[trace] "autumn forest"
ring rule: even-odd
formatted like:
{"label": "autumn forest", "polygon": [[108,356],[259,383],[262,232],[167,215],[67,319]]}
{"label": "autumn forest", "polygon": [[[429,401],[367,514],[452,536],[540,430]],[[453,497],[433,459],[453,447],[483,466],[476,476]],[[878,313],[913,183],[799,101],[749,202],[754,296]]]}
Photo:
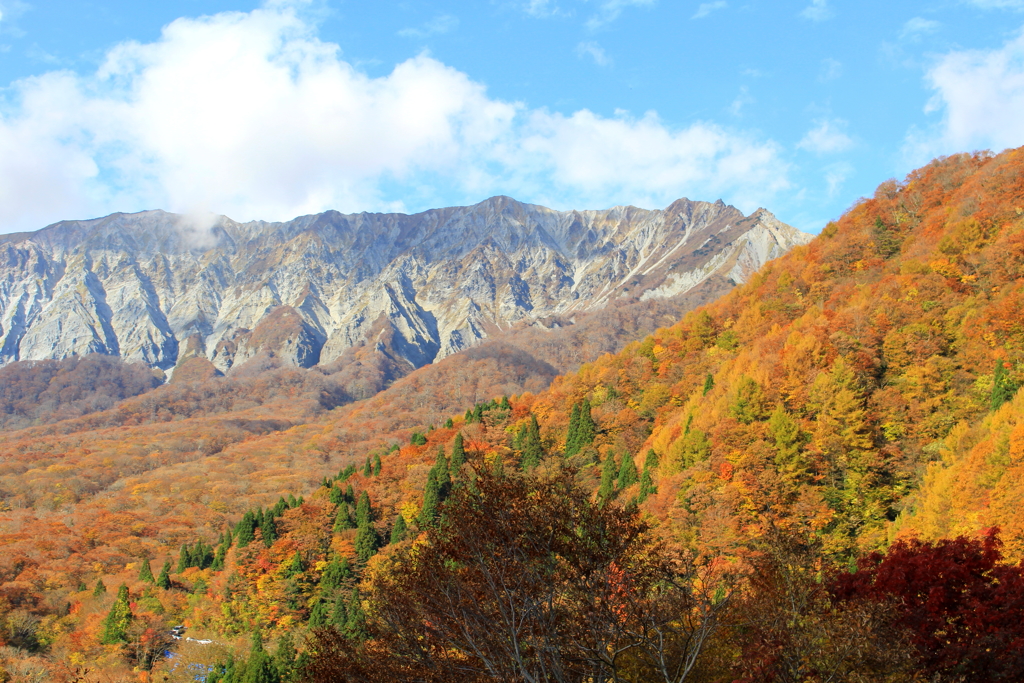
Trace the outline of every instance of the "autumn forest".
{"label": "autumn forest", "polygon": [[411,682],[575,682],[1018,681],[1024,678],[1024,371],[1024,153],[1023,149],[942,157],[902,179],[887,181],[820,232],[733,289],[714,281],[674,299],[651,300],[493,335],[482,345],[411,372],[364,345],[333,366],[304,369],[260,359],[223,376],[202,356],[183,361],[167,383],[146,367],[96,355],[0,367],[0,681]]}

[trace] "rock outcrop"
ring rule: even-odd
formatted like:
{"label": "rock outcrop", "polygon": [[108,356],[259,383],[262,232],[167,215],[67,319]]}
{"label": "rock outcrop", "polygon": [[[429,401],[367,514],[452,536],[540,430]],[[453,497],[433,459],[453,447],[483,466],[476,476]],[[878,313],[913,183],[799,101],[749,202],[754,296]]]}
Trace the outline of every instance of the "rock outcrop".
{"label": "rock outcrop", "polygon": [[388,343],[390,351],[417,368],[471,346],[494,332],[524,320],[596,309],[615,303],[681,294],[716,274],[741,283],[763,263],[812,238],[779,221],[763,208],[748,216],[727,204],[679,200],[663,211],[620,206],[608,210],[560,212],[496,196],[474,206],[439,209],[412,215],[325,212],[280,223],[239,223],[220,216],[207,229],[188,217],[157,211],[113,215],[94,220],[61,222],[33,233],[0,236],[0,364],[100,352],[168,370],[189,357],[203,356],[222,372],[263,352],[303,368],[333,361],[356,344]]}

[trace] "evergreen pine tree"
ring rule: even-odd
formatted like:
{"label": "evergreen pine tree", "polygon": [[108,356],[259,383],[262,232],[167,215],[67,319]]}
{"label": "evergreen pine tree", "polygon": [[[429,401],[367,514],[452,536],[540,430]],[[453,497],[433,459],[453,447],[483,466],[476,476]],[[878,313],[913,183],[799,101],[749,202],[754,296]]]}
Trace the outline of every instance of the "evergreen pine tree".
{"label": "evergreen pine tree", "polygon": [[343,629],[348,620],[346,601],[339,597],[336,601],[331,615],[330,624],[340,629]]}
{"label": "evergreen pine tree", "polygon": [[706,396],[714,387],[714,379],[712,373],[707,373],[703,387],[703,393],[702,395]]}
{"label": "evergreen pine tree", "polygon": [[342,503],[338,508],[333,530],[336,533],[348,529],[354,528],[355,526],[351,517],[350,507],[348,503]]}
{"label": "evergreen pine tree", "polygon": [[181,574],[189,567],[190,552],[190,548],[188,544],[183,544],[180,549],[179,553],[179,557],[177,565],[176,573]]}
{"label": "evergreen pine tree", "polygon": [[286,569],[286,577],[293,577],[303,572],[304,570],[304,564],[301,555],[297,549]]}
{"label": "evergreen pine tree", "polygon": [[645,469],[641,477],[639,490],[637,498],[637,502],[640,503],[644,502],[649,496],[656,492],[656,488],[654,484],[650,470]]}
{"label": "evergreen pine tree", "polygon": [[255,516],[251,510],[246,512],[236,528],[236,542],[239,548],[243,548],[253,541],[255,537],[254,533],[256,525]]}
{"label": "evergreen pine tree", "polygon": [[1011,379],[1007,370],[1007,365],[1005,361],[1000,360],[996,362],[994,373],[993,387],[990,400],[990,408],[993,412],[1013,397],[1019,387]]}
{"label": "evergreen pine tree", "polygon": [[407,532],[407,525],[404,518],[401,514],[398,514],[390,535],[390,543],[393,544],[399,543],[405,539]]}
{"label": "evergreen pine tree", "polygon": [[645,458],[644,467],[645,472],[652,471],[650,472],[656,471],[659,465],[659,458],[657,454],[653,449],[649,449]]}
{"label": "evergreen pine tree", "polygon": [[[273,515],[277,517],[281,516],[288,507],[287,501],[281,496],[273,508]],[[327,485],[333,488],[329,480],[324,480],[329,482]]]}
{"label": "evergreen pine tree", "polygon": [[347,617],[342,631],[346,637],[353,640],[360,641],[365,640],[367,636],[366,627],[365,628],[366,617],[359,598],[359,594],[357,589],[353,588],[346,609],[346,613]]}
{"label": "evergreen pine tree", "polygon": [[294,495],[290,493],[288,497],[287,502],[289,508],[293,508],[298,507],[299,503],[297,499],[295,499]]}
{"label": "evergreen pine tree", "polygon": [[436,456],[433,468],[436,472],[436,477],[439,489],[440,500],[444,500],[450,491],[451,485],[451,479],[447,457],[446,458],[444,447],[440,446]]}
{"label": "evergreen pine tree", "polygon": [[369,524],[372,520],[372,511],[369,496],[366,491],[362,491],[357,504],[356,515],[356,521],[357,527]]}
{"label": "evergreen pine tree", "polygon": [[380,474],[382,466],[380,454],[376,454],[374,457],[372,471],[373,476],[377,476]]}
{"label": "evergreen pine tree", "polygon": [[151,567],[149,558],[144,558],[141,563],[138,579],[140,581],[152,584],[155,583],[155,580]]}
{"label": "evergreen pine tree", "polygon": [[171,588],[171,582],[169,577],[171,566],[170,560],[166,560],[156,581],[157,588],[158,587],[166,590]]}
{"label": "evergreen pine tree", "polygon": [[123,584],[119,587],[115,601],[103,622],[99,640],[105,644],[115,644],[126,641],[128,628],[133,618],[129,602],[129,594],[127,586]]}
{"label": "evergreen pine tree", "polygon": [[620,491],[627,488],[638,481],[638,474],[633,457],[630,453],[626,452],[623,455],[621,465],[618,474],[618,479],[617,486]]}
{"label": "evergreen pine tree", "polygon": [[345,496],[346,501],[350,503],[355,503],[356,501],[354,490],[352,484],[349,484],[346,489]]}
{"label": "evergreen pine tree", "polygon": [[93,593],[93,597],[100,597],[106,593],[106,587],[102,579],[103,578],[99,578],[94,588]]}
{"label": "evergreen pine tree", "polygon": [[539,430],[539,426],[535,416],[531,414],[531,419],[529,424],[525,426],[525,431],[521,440],[520,445],[522,456],[521,462],[522,466],[525,471],[531,471],[539,465],[543,455],[543,446],[540,437]]}
{"label": "evergreen pine tree", "polygon": [[265,547],[270,547],[278,537],[276,525],[272,510],[268,509],[264,514],[260,526]]}
{"label": "evergreen pine tree", "polygon": [[322,573],[319,584],[322,594],[329,594],[339,588],[344,577],[341,561],[338,555],[334,555]]}
{"label": "evergreen pine tree", "polygon": [[616,473],[616,468],[613,453],[609,451],[602,467],[601,481],[597,496],[600,503],[605,504],[614,497],[615,491],[614,484]]}
{"label": "evergreen pine tree", "polygon": [[343,492],[340,487],[332,487],[329,494],[329,499],[332,504],[336,505],[341,505],[344,501],[345,497]]}
{"label": "evergreen pine tree", "polygon": [[585,398],[581,404],[579,422],[577,435],[578,451],[582,450],[593,442],[596,436],[596,425],[593,420],[591,412],[591,405],[589,399]]}
{"label": "evergreen pine tree", "polygon": [[500,409],[505,410],[511,410],[511,405],[508,396],[504,395],[501,400],[500,405]]}
{"label": "evergreen pine tree", "polygon": [[449,429],[453,428],[454,424],[453,419],[449,417],[444,424],[444,427]]}
{"label": "evergreen pine tree", "polygon": [[264,650],[261,639],[258,633],[254,635],[253,644],[241,683],[282,683],[278,670],[269,654]]}
{"label": "evergreen pine tree", "polygon": [[287,681],[291,680],[295,671],[295,661],[297,653],[294,643],[293,637],[290,631],[286,631],[279,640],[274,654],[273,659],[278,671],[281,681]]}
{"label": "evergreen pine tree", "polygon": [[464,439],[461,432],[456,434],[454,441],[449,467],[450,471],[457,474],[466,460],[466,454],[464,446]]}
{"label": "evergreen pine tree", "polygon": [[578,440],[578,436],[580,417],[580,405],[574,403],[571,411],[564,452],[566,457],[570,457],[574,455],[579,451]]}
{"label": "evergreen pine tree", "polygon": [[362,473],[364,477],[370,477],[372,473],[372,468],[370,459],[367,455],[363,469]]}
{"label": "evergreen pine tree", "polygon": [[328,617],[328,612],[327,603],[321,600],[318,600],[310,611],[309,624],[310,628],[321,628],[326,625]]}
{"label": "evergreen pine tree", "polygon": [[436,468],[432,468],[428,474],[428,478],[425,486],[423,504],[417,519],[418,524],[422,529],[432,525],[437,515],[437,509],[440,502],[440,486],[437,480],[438,475]]}

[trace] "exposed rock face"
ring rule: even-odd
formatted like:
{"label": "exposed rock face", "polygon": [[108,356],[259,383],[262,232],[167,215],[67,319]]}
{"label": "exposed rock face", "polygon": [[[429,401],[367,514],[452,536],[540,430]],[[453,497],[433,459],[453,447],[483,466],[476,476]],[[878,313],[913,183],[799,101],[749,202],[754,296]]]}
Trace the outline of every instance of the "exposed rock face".
{"label": "exposed rock face", "polygon": [[437,209],[414,215],[325,212],[282,223],[238,223],[221,216],[209,230],[199,230],[185,217],[158,211],[58,223],[36,232],[0,236],[0,363],[100,352],[166,369],[186,358],[205,355],[221,372],[264,351],[301,367],[332,361],[360,342],[390,344],[390,351],[418,367],[473,345],[491,332],[522,320],[595,309],[616,302],[682,294],[717,273],[740,283],[765,262],[812,238],[782,223],[763,208],[748,217],[726,204],[679,200],[663,211],[620,206],[608,210],[559,212],[496,196],[475,206]]}

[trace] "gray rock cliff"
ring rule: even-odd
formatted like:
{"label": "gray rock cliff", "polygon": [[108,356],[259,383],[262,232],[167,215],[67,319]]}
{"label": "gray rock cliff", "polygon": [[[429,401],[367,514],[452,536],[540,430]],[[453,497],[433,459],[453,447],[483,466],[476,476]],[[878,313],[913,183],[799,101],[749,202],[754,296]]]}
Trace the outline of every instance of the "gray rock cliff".
{"label": "gray rock cliff", "polygon": [[60,222],[33,233],[0,236],[0,364],[99,352],[169,370],[183,358],[203,354],[223,371],[266,351],[287,363],[306,367],[335,360],[348,348],[386,335],[391,351],[417,368],[476,344],[490,333],[521,321],[600,308],[610,304],[682,294],[716,274],[741,283],[765,262],[812,239],[761,209],[748,216],[727,204],[680,200],[661,211],[618,206],[604,211],[557,211],[496,196],[474,206],[439,209],[412,215],[326,212],[279,223],[240,223],[219,216],[207,230],[186,217],[159,211],[113,215],[93,220]]}

